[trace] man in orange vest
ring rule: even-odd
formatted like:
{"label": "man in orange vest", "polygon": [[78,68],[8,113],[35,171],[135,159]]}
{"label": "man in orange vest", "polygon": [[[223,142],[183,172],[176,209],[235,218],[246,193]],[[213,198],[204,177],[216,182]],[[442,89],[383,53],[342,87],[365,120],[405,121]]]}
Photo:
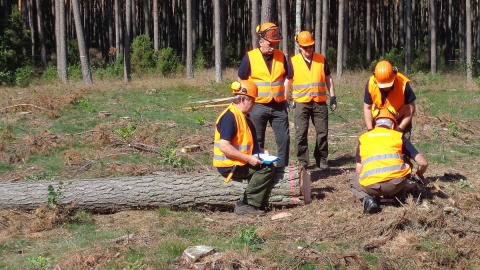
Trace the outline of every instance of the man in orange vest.
{"label": "man in orange vest", "polygon": [[373,120],[372,111],[375,107],[380,109],[391,107],[395,109],[396,114],[397,130],[401,131],[410,140],[412,125],[412,121],[415,111],[415,103],[416,97],[409,83],[410,81],[407,77],[400,73],[387,61],[381,61],[376,64],[374,73],[369,79],[365,88],[364,101],[364,118],[368,130],[372,129],[374,124]]}
{"label": "man in orange vest", "polygon": [[359,175],[349,180],[350,189],[358,199],[363,200],[364,214],[375,213],[380,210],[376,199],[381,196],[392,195],[396,196],[400,200],[404,200],[406,195],[405,190],[407,179],[411,174],[412,168],[404,162],[403,155],[410,157],[419,165],[414,177],[424,184],[426,184],[426,180],[423,176],[428,166],[428,162],[415,148],[411,143],[402,133],[395,129],[395,116],[387,109],[381,109],[375,117],[375,128],[367,132],[360,136],[356,156],[356,171]]}
{"label": "man in orange vest", "polygon": [[226,183],[231,178],[237,180],[247,179],[248,183],[242,198],[236,203],[234,212],[239,215],[264,215],[265,211],[263,209],[268,202],[268,194],[272,185],[275,166],[271,163],[267,165],[263,163],[258,154],[267,152],[260,148],[255,133],[255,128],[248,115],[252,110],[255,104],[255,99],[257,95],[257,87],[253,82],[243,80],[232,83],[232,92],[235,96],[233,103],[228,106],[219,116],[216,122],[214,138],[214,151],[213,164],[221,175],[226,177]]}
{"label": "man in orange vest", "polygon": [[267,124],[270,124],[274,133],[278,151],[277,156],[282,159],[277,162],[276,171],[282,173],[289,162],[289,150],[290,140],[288,116],[286,97],[289,90],[285,88],[286,78],[288,74],[288,64],[284,53],[276,48],[277,44],[282,40],[281,31],[274,23],[267,22],[257,26],[256,31],[259,37],[259,48],[254,49],[246,53],[240,65],[238,72],[239,79],[252,81],[258,86],[258,95],[256,99],[256,105],[250,114],[256,129],[256,134],[261,148],[265,146],[265,135]]}
{"label": "man in orange vest", "polygon": [[313,46],[315,42],[310,32],[306,31],[301,31],[295,38],[299,46],[300,52],[291,58],[291,76],[287,87],[288,89],[291,82],[293,88],[292,97],[294,102],[295,140],[295,152],[301,167],[307,167],[309,163],[308,138],[309,121],[311,120],[315,128],[316,134],[316,142],[313,154],[317,165],[320,169],[325,170],[329,168],[327,163],[328,149],[328,125],[327,90],[330,96],[330,110],[335,111],[337,104],[334,89],[333,80],[330,73],[330,68],[323,55],[318,53],[314,52]]}

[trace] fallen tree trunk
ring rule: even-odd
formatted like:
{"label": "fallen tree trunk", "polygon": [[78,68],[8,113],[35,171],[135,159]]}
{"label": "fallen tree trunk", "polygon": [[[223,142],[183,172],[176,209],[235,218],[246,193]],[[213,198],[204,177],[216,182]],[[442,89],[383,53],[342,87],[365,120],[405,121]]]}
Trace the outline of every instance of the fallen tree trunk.
{"label": "fallen tree trunk", "polygon": [[[231,209],[246,187],[246,182],[231,181],[225,185],[223,177],[216,173],[206,174],[184,174],[162,173],[157,175],[134,177],[122,177],[107,179],[77,179],[61,181],[50,181],[44,180],[32,182],[0,182],[0,209],[9,209],[13,208],[25,210],[35,209],[42,204],[55,200],[59,204],[75,204],[74,208],[95,212],[104,213],[113,212],[124,209],[143,209],[163,206],[177,208],[205,208],[213,210],[224,210]],[[269,198],[269,202],[272,207],[279,208],[305,204],[305,197],[310,203],[310,178],[304,184],[308,193],[306,197],[302,196],[298,170],[292,169],[292,171],[287,171],[281,179],[277,180]]]}

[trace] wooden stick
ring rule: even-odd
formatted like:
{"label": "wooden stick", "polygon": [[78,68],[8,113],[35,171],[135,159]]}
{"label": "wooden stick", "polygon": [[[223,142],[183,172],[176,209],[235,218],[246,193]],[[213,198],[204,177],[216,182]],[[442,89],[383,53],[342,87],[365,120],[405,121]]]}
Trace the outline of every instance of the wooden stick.
{"label": "wooden stick", "polygon": [[48,111],[47,109],[31,104],[18,104],[14,105],[8,106],[4,108],[0,108],[0,111],[6,111],[11,108],[19,107],[24,106],[28,106],[36,108],[43,110]]}

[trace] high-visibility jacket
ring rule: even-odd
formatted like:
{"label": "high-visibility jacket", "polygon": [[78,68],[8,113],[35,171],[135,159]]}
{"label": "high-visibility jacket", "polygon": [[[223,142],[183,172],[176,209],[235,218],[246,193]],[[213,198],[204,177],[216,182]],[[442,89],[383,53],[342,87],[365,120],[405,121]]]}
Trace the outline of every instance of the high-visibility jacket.
{"label": "high-visibility jacket", "polygon": [[324,71],[324,64],[325,62],[323,54],[314,53],[312,60],[311,67],[309,68],[302,55],[298,54],[292,57],[291,60],[294,72],[292,87],[293,88],[292,97],[295,102],[304,103],[310,102],[312,100],[316,102],[326,102],[327,99],[326,94],[326,77]]}
{"label": "high-visibility jacket", "polygon": [[379,127],[378,127],[364,134],[359,137],[360,145],[359,153],[362,164],[362,171],[359,177],[361,186],[368,186],[373,184],[387,181],[396,178],[403,177],[411,173],[411,169],[409,165],[404,162],[402,151],[402,133],[397,131]]}
{"label": "high-visibility jacket", "polygon": [[368,90],[372,98],[373,103],[379,108],[388,108],[388,106],[393,106],[397,112],[397,121],[406,113],[407,107],[404,103],[405,101],[404,95],[405,89],[406,84],[410,81],[407,77],[400,73],[397,73],[393,87],[393,89],[389,91],[388,95],[386,99],[385,104],[382,104],[381,90],[379,89],[374,76],[370,77]]}
{"label": "high-visibility jacket", "polygon": [[236,165],[245,165],[247,161],[241,160],[228,158],[219,148],[220,134],[217,129],[217,125],[222,116],[228,111],[230,111],[234,114],[237,127],[237,132],[235,136],[230,143],[231,143],[233,147],[246,154],[251,155],[253,152],[253,145],[254,141],[253,138],[252,133],[248,125],[246,117],[238,108],[231,104],[221,113],[216,121],[214,139],[214,150],[213,165],[216,167],[230,167]]}
{"label": "high-visibility jacket", "polygon": [[248,79],[256,84],[258,88],[258,95],[256,99],[256,103],[268,103],[273,99],[277,102],[281,102],[285,100],[284,77],[286,72],[285,69],[284,64],[285,55],[279,50],[274,50],[271,72],[270,72],[259,48],[246,52],[249,58],[251,74]]}

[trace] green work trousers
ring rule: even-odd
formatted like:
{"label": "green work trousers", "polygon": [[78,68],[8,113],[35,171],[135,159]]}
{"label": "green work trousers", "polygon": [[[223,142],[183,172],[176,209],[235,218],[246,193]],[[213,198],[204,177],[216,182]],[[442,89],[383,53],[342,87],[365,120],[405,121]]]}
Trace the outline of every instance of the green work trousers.
{"label": "green work trousers", "polygon": [[326,160],[328,155],[328,108],[326,102],[314,102],[312,101],[307,103],[297,103],[294,112],[295,134],[295,152],[300,166],[305,167],[309,165],[308,135],[309,123],[311,120],[315,128],[316,136],[316,142],[314,152],[314,157],[318,165],[322,159]]}
{"label": "green work trousers", "polygon": [[[232,179],[236,181],[242,181],[246,179],[248,183],[244,192],[240,199],[242,201],[246,204],[251,205],[257,207],[266,207],[268,204],[268,199],[273,183],[273,178],[275,170],[274,164],[273,163],[269,165],[263,164],[255,167],[248,164],[241,166],[237,166],[234,172]],[[225,177],[228,175],[228,171],[222,175]]]}

